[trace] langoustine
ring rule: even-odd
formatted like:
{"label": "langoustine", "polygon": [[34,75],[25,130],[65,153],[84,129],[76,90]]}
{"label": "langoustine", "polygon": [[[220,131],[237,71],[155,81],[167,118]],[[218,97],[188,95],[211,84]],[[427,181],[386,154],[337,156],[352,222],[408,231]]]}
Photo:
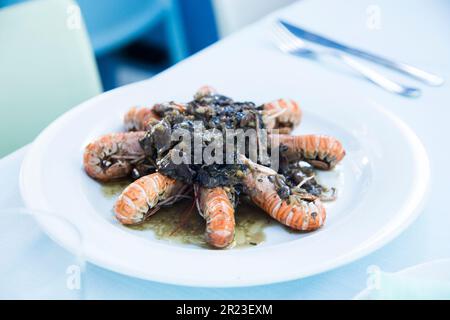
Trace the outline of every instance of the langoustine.
{"label": "langoustine", "polygon": [[150,126],[155,123],[157,123],[161,118],[156,114],[152,108],[142,107],[135,107],[130,108],[124,117],[124,125],[127,131],[145,131]]}
{"label": "langoustine", "polygon": [[170,111],[176,110],[180,112],[184,111],[185,107],[182,103],[169,102],[165,102],[167,103],[155,104],[152,108],[146,107],[133,107],[128,110],[124,117],[124,125],[126,130],[131,131],[144,131],[150,129],[152,125],[154,125],[158,123],[164,115],[166,113]]}
{"label": "langoustine", "polygon": [[132,171],[134,163],[144,158],[144,152],[139,142],[145,135],[144,131],[130,132],[114,133],[103,135],[87,145],[84,152],[83,159],[84,169],[89,176],[101,182],[107,182],[127,177]]}
{"label": "langoustine", "polygon": [[289,99],[280,99],[267,103],[263,104],[263,120],[266,127],[268,131],[272,131],[273,129],[277,129],[279,133],[290,133],[294,127],[300,124],[302,117],[302,111],[299,105],[295,100]]}
{"label": "langoustine", "polygon": [[[320,199],[307,194],[293,193],[283,185],[277,186],[276,180],[280,178],[277,172],[267,167],[255,163],[241,155],[241,161],[249,168],[249,172],[245,176],[243,182],[246,192],[254,203],[276,220],[289,227],[297,230],[306,231],[311,231],[319,228],[324,224],[326,217],[326,211]],[[283,195],[284,199],[279,195]]]}
{"label": "langoustine", "polygon": [[143,177],[135,181],[125,188],[117,200],[114,207],[116,218],[123,224],[137,224],[142,222],[157,211],[160,206],[172,204],[182,198],[187,188],[184,184],[176,180],[163,175],[159,173],[154,173]]}
{"label": "langoustine", "polygon": [[281,134],[277,135],[271,134],[270,139],[272,148],[275,147],[280,147],[281,156],[285,156],[288,161],[297,161],[302,160],[307,162],[317,168],[324,170],[329,170],[334,168],[345,156],[345,150],[339,140],[333,137],[324,135],[304,135],[294,136]]}
{"label": "langoustine", "polygon": [[207,243],[217,248],[224,248],[230,245],[234,239],[235,225],[235,214],[233,197],[230,191],[228,191],[223,187],[208,188],[200,187],[198,189],[198,200],[197,204],[200,215],[206,220],[206,229],[205,236]]}

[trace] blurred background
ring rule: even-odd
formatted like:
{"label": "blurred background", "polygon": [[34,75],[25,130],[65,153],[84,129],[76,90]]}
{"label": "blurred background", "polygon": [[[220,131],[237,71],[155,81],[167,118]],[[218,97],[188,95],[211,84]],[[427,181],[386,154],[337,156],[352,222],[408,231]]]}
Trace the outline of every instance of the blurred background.
{"label": "blurred background", "polygon": [[[81,10],[81,14],[87,28],[89,39],[93,49],[100,74],[103,89],[108,90],[126,84],[148,78],[224,37],[278,8],[294,2],[294,0],[153,0],[75,0]],[[38,0],[0,0],[0,9],[16,4]]]}
{"label": "blurred background", "polygon": [[280,7],[290,4],[293,0],[77,0],[0,0],[0,120],[0,136],[9,138],[0,140],[0,158],[31,142],[43,129],[61,114],[82,102],[105,91],[134,82],[150,78],[167,68]]}

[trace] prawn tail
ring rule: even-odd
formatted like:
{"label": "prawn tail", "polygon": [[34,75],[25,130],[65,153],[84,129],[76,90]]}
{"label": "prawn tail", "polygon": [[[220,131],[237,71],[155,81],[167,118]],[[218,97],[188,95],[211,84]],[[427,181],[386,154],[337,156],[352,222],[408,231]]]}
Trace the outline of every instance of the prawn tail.
{"label": "prawn tail", "polygon": [[148,217],[157,211],[151,209],[158,209],[165,201],[177,198],[177,194],[184,189],[184,185],[180,182],[159,173],[153,173],[137,180],[130,184],[121,194],[115,204],[114,209],[116,217],[122,224],[137,224],[142,222]]}
{"label": "prawn tail", "polygon": [[300,124],[302,117],[302,111],[299,105],[296,101],[289,99],[280,99],[267,103],[263,105],[263,117],[266,128],[270,131],[275,129],[282,133],[289,133],[296,126]]}
{"label": "prawn tail", "polygon": [[150,125],[155,123],[161,119],[151,108],[141,107],[140,108],[136,107],[132,107],[124,116],[124,125],[127,131],[143,131],[148,129]]}
{"label": "prawn tail", "polygon": [[303,231],[312,231],[318,229],[325,223],[326,217],[326,211],[322,203],[318,198],[313,201],[307,201],[303,200],[296,195],[290,197],[292,198],[296,197],[297,199],[290,199],[289,203],[285,200],[279,200],[278,208],[273,214],[274,218],[285,225],[293,229]]}
{"label": "prawn tail", "polygon": [[232,197],[223,187],[208,188],[200,187],[199,189],[198,204],[200,213],[206,221],[206,241],[212,246],[218,248],[224,248],[231,244],[234,238],[235,225],[234,208]]}
{"label": "prawn tail", "polygon": [[302,160],[308,162],[318,169],[327,170],[333,169],[344,157],[346,153],[342,143],[337,139],[333,137],[324,135],[307,135],[293,136],[281,134],[277,135],[271,135],[271,146],[280,146],[281,153],[290,161],[297,161]]}
{"label": "prawn tail", "polygon": [[194,96],[194,100],[198,100],[206,96],[217,94],[217,90],[214,88],[208,85],[204,85],[197,90]]}
{"label": "prawn tail", "polygon": [[281,223],[295,230],[307,231],[311,231],[320,227],[324,224],[326,217],[326,211],[322,203],[318,198],[294,193],[283,199],[279,195],[273,179],[276,175],[275,171],[245,159],[244,164],[248,165],[249,171],[243,180],[244,190],[250,197],[253,202],[272,217]]}

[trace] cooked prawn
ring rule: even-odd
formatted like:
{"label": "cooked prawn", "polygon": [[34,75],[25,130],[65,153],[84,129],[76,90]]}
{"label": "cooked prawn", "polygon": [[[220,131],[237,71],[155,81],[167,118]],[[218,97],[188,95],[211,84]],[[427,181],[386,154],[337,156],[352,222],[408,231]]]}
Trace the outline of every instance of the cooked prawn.
{"label": "cooked prawn", "polygon": [[143,177],[135,181],[125,188],[117,200],[114,207],[116,218],[123,224],[136,224],[141,222],[156,212],[162,204],[166,205],[171,204],[182,198],[186,187],[183,183],[161,174],[157,172]]}
{"label": "cooked prawn", "polygon": [[159,121],[160,117],[154,112],[152,108],[140,107],[141,108],[136,107],[132,107],[124,116],[124,123],[126,130],[131,131],[143,131],[147,130],[149,125]]}
{"label": "cooked prawn", "polygon": [[289,99],[279,99],[269,103],[265,103],[263,106],[263,120],[267,129],[270,130],[274,129],[278,129],[280,133],[289,133],[296,126],[301,122],[302,115],[302,111],[299,105],[296,101]]}
{"label": "cooked prawn", "polygon": [[224,187],[207,188],[199,187],[198,204],[199,212],[206,221],[206,241],[211,245],[218,248],[224,248],[231,244],[234,238],[235,223],[234,212],[234,207],[231,200],[230,201],[231,196]]}
{"label": "cooked prawn", "polygon": [[302,135],[298,136],[284,135],[271,135],[270,138],[272,147],[275,145],[285,146],[280,148],[281,153],[290,161],[294,161],[303,160],[320,169],[327,170],[334,168],[336,164],[340,162],[345,157],[345,151],[340,141],[333,137],[324,135]]}
{"label": "cooked prawn", "polygon": [[138,141],[145,136],[145,132],[139,131],[137,132],[114,133],[104,135],[95,140],[87,145],[85,149],[83,158],[84,168],[88,175],[95,179],[103,182],[107,182],[128,176],[131,172],[133,168],[133,164],[144,157],[144,152]]}
{"label": "cooked prawn", "polygon": [[198,89],[194,96],[194,99],[197,100],[201,99],[203,97],[215,94],[217,93],[216,89],[210,86],[206,85],[204,85]]}
{"label": "cooked prawn", "polygon": [[305,194],[295,193],[287,194],[285,199],[281,198],[277,189],[275,182],[277,174],[274,170],[255,163],[241,155],[241,160],[249,169],[249,173],[243,178],[244,189],[254,203],[275,219],[285,225],[296,230],[309,231],[315,230],[324,224],[326,217],[326,211],[320,199],[309,194]]}
{"label": "cooked prawn", "polygon": [[125,128],[129,131],[144,131],[149,130],[151,126],[159,122],[161,118],[166,112],[174,110],[181,112],[184,112],[186,108],[184,104],[173,102],[166,102],[164,103],[155,104],[152,108],[141,107],[141,108],[132,107],[125,115],[124,118],[124,122]]}
{"label": "cooked prawn", "polygon": [[172,101],[168,101],[170,102],[166,102],[155,104],[153,107],[154,112],[159,115],[164,116],[165,113],[172,111],[177,111],[181,113],[185,112],[186,110],[186,105],[184,104]]}

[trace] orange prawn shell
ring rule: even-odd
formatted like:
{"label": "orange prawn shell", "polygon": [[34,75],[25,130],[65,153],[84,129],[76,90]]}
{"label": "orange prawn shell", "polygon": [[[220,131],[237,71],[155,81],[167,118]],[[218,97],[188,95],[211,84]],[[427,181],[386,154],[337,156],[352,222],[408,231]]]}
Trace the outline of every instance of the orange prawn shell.
{"label": "orange prawn shell", "polygon": [[204,85],[197,90],[194,96],[194,99],[199,99],[205,96],[212,95],[217,93],[217,90],[214,88],[208,85]]}
{"label": "orange prawn shell", "polygon": [[280,99],[264,104],[264,111],[268,119],[276,117],[272,119],[267,121],[266,126],[269,129],[279,129],[283,133],[287,133],[291,131],[295,126],[299,125],[302,119],[303,114],[298,102],[294,100],[290,99]]}
{"label": "orange prawn shell", "polygon": [[123,224],[133,224],[141,222],[144,218],[146,213],[151,209],[157,205],[158,201],[167,197],[175,193],[179,188],[181,184],[175,180],[159,173],[153,173],[137,180],[130,184],[122,193],[117,200],[114,209],[117,219]]}
{"label": "orange prawn shell", "polygon": [[102,182],[106,182],[127,176],[131,170],[131,166],[127,161],[120,162],[110,168],[102,169],[101,166],[101,157],[107,154],[110,155],[116,154],[125,155],[136,155],[143,154],[143,151],[138,141],[145,136],[145,132],[138,131],[140,132],[132,132],[112,133],[101,136],[87,145],[83,155],[83,163],[86,173],[91,177]]}
{"label": "orange prawn shell", "polygon": [[311,202],[303,201],[299,201],[296,203],[286,201],[280,198],[273,183],[269,178],[270,174],[275,172],[268,168],[263,168],[259,165],[254,165],[258,168],[262,168],[262,172],[250,169],[251,172],[244,178],[244,183],[247,192],[254,203],[275,219],[285,225],[297,230],[306,231],[312,231],[322,226],[326,219],[326,211],[321,201],[317,199]]}
{"label": "orange prawn shell", "polygon": [[149,125],[156,122],[160,120],[160,117],[154,112],[152,108],[142,107],[133,107],[124,115],[124,124],[127,130],[135,130],[140,131],[148,129]]}
{"label": "orange prawn shell", "polygon": [[287,148],[286,154],[289,160],[298,160],[302,159],[306,161],[311,160],[329,160],[329,164],[326,166],[318,166],[322,169],[331,169],[344,158],[346,152],[341,142],[337,139],[333,137],[325,135],[303,135],[295,136],[280,134],[278,135],[271,135],[271,144],[285,145]]}
{"label": "orange prawn shell", "polygon": [[215,188],[200,188],[200,198],[199,200],[201,209],[201,213],[207,222],[206,233],[206,238],[207,242],[215,247],[222,248],[228,246],[234,239],[235,222],[234,213],[234,207],[226,191],[221,187],[217,187]]}

